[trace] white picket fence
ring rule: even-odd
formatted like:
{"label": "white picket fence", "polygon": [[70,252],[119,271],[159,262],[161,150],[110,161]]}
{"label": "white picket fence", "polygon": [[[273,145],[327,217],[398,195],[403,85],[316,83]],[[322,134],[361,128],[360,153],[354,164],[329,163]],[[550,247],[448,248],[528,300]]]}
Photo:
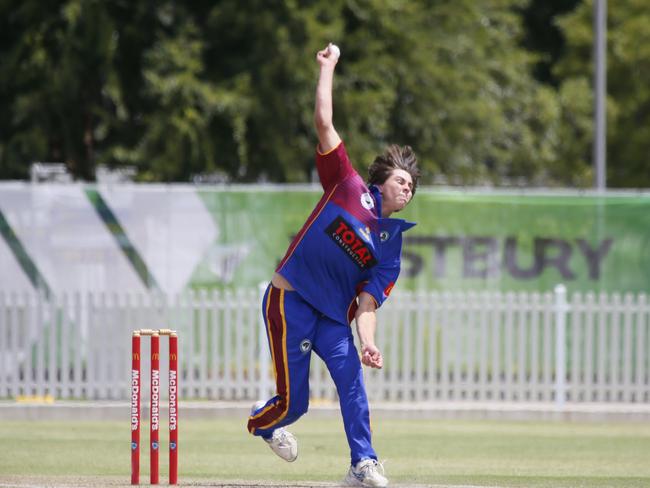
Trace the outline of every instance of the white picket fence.
{"label": "white picket fence", "polygon": [[[650,304],[645,295],[572,294],[569,298],[561,285],[552,293],[437,292],[395,293],[379,312],[377,342],[384,355],[384,369],[365,371],[369,397],[374,401],[550,402],[560,407],[567,403],[593,402],[650,403]],[[181,399],[256,400],[273,394],[273,377],[260,310],[261,290],[251,289],[233,292],[198,292],[171,297],[136,295],[57,295],[46,298],[35,295],[0,294],[0,398],[49,395],[64,399],[127,399],[129,395],[130,361],[131,330],[143,328],[170,328],[178,330]],[[322,362],[314,354],[310,374],[312,399],[336,399],[335,389]],[[148,340],[143,339],[143,358],[148,357]],[[148,378],[148,361],[143,360],[143,377]],[[161,340],[161,358],[165,358],[166,340]],[[162,375],[166,375],[166,361],[161,359]]]}

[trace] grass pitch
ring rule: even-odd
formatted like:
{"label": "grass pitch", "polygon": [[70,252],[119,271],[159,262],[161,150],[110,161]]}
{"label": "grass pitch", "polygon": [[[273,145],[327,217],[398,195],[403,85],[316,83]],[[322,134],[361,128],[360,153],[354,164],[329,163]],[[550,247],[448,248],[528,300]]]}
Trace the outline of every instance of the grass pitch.
{"label": "grass pitch", "polygon": [[[638,423],[599,424],[595,423],[428,420],[396,420],[378,419],[373,425],[374,443],[392,484],[406,486],[413,485],[519,487],[650,487],[650,425]],[[311,417],[307,415],[291,428],[300,441],[300,455],[295,463],[286,463],[275,456],[264,442],[247,434],[244,418],[209,420],[180,420],[179,479],[181,484],[227,485],[239,480],[250,484],[263,483],[297,486],[306,481],[329,485],[337,484],[345,475],[349,461],[348,449],[340,420]],[[0,486],[128,485],[130,465],[130,432],[125,422],[0,422]],[[148,429],[143,423],[141,458],[141,483],[148,484]],[[161,437],[161,483],[167,482],[167,441],[163,430]]]}

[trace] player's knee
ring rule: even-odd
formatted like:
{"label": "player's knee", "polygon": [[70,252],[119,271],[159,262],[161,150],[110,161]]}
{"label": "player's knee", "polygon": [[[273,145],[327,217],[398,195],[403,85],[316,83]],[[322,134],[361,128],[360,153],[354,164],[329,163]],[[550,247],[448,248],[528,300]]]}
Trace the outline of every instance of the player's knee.
{"label": "player's knee", "polygon": [[328,368],[331,376],[337,387],[350,388],[363,381],[363,375],[360,361],[357,356],[351,357],[349,356],[340,361],[328,364]]}

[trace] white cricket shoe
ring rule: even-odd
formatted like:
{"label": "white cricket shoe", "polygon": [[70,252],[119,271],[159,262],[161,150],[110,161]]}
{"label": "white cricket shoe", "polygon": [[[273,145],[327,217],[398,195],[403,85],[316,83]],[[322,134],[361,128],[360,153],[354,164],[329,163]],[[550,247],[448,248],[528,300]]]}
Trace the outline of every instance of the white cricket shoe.
{"label": "white cricket shoe", "polygon": [[358,462],[355,466],[351,466],[345,479],[344,478],[344,483],[349,486],[372,487],[386,487],[388,484],[388,480],[384,475],[384,469],[382,464],[373,459],[365,459]]}
{"label": "white cricket shoe", "polygon": [[[283,428],[278,428],[273,431],[272,437],[264,440],[270,447],[274,453],[287,462],[291,462],[295,461],[298,455],[298,444],[295,436]],[[251,407],[251,415],[264,406],[266,402],[262,401],[258,401]]]}
{"label": "white cricket shoe", "polygon": [[273,431],[273,436],[269,439],[264,439],[269,445],[272,450],[281,458],[288,462],[292,462],[295,461],[298,455],[298,442],[294,435],[283,428],[278,428]]}

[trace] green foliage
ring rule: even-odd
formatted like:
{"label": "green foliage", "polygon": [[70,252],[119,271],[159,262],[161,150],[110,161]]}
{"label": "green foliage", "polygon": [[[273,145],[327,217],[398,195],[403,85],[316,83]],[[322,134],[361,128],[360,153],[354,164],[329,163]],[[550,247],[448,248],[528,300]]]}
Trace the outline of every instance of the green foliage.
{"label": "green foliage", "polygon": [[3,103],[10,120],[4,125],[1,146],[2,168],[8,168],[10,174],[18,176],[26,172],[26,163],[35,160],[66,160],[72,172],[81,178],[92,178],[94,171],[92,164],[97,142],[94,132],[106,101],[102,91],[105,73],[114,53],[113,28],[103,3],[98,1],[71,0],[62,5],[36,2],[25,2],[18,6],[2,4],[3,25],[11,32],[9,46],[2,49],[2,66],[0,70],[0,82]]}
{"label": "green foliage", "polygon": [[544,83],[557,87],[559,83],[552,70],[562,54],[566,45],[566,40],[555,20],[561,15],[572,11],[582,0],[530,0],[523,10],[522,14],[525,31],[523,42],[523,46],[535,54],[536,60],[533,72],[536,79]]}
{"label": "green foliage", "polygon": [[[201,78],[204,71],[200,34],[195,24],[187,19],[172,25],[176,12],[170,9],[161,9],[160,16],[168,15],[170,19],[165,21],[173,27],[172,33],[161,35],[143,57],[143,78],[142,95],[151,108],[142,114],[143,123],[140,138],[134,146],[116,145],[109,152],[108,163],[132,163],[140,168],[140,178],[146,181],[185,181],[194,173],[215,170],[216,148],[211,135],[211,121],[221,113],[225,113],[235,128],[247,114],[247,97],[234,95]],[[243,142],[238,153],[242,162],[246,161],[246,148]],[[246,91],[246,80],[242,79],[242,87]]]}
{"label": "green foliage", "polygon": [[[647,156],[650,151],[650,127],[646,122],[650,116],[650,89],[647,82],[650,72],[650,13],[645,0],[630,0],[626,2],[608,2],[607,71],[607,143],[607,184],[612,187],[650,187],[650,162]],[[593,0],[587,0],[573,12],[561,18],[559,24],[567,40],[567,52],[556,67],[556,71],[563,81],[562,92],[572,91],[582,98],[592,98],[591,80],[593,76],[593,63],[591,54],[593,37],[592,24]],[[583,127],[580,131],[581,135],[574,145],[573,151],[580,149],[584,154],[591,150],[592,138],[583,131],[589,128]],[[576,86],[583,86],[581,93],[577,93]],[[585,155],[582,160],[589,160],[591,156]]]}
{"label": "green foliage", "polygon": [[[215,174],[232,181],[303,181],[311,179],[315,141],[312,119],[317,66],[314,53],[333,40],[343,51],[335,81],[335,124],[361,172],[387,143],[411,144],[420,156],[427,183],[584,186],[591,185],[591,2],[523,0],[419,0],[300,0],[192,2],[184,4],[173,0],[149,4],[119,0],[63,0],[45,3],[27,0],[16,6],[0,1],[0,99],[6,114],[0,121],[0,178],[25,178],[30,161],[64,161],[77,178],[93,179],[96,164],[136,166],[141,181],[190,181],[194,175]],[[650,96],[645,81],[650,24],[643,0],[636,0],[610,6],[610,158],[610,181],[619,186],[650,184],[645,158],[650,129],[643,124]],[[542,22],[554,22],[549,51],[540,72],[541,39],[547,39]],[[577,3],[579,7],[556,23],[557,16]],[[559,54],[564,41],[568,49],[562,58]]]}
{"label": "green foliage", "polygon": [[517,45],[521,35],[521,20],[514,9],[523,5],[521,1],[461,2],[399,2],[370,2],[354,11],[354,27],[344,37],[344,46],[351,43],[352,49],[343,61],[344,104],[345,124],[358,155],[366,162],[384,143],[395,141],[412,145],[421,154],[428,179],[464,184],[494,183],[499,184],[523,183],[560,184],[564,175],[550,174],[548,166],[559,159],[560,140],[558,133],[560,111],[557,95],[534,80],[530,74],[533,57]]}
{"label": "green foliage", "polygon": [[244,3],[234,0],[224,0],[211,8],[204,27],[206,64],[209,80],[233,94],[245,94],[245,111],[233,106],[237,119],[222,117],[213,125],[222,166],[232,178],[246,181],[255,180],[261,176],[277,181],[304,181],[312,170],[315,141],[312,123],[316,70],[315,53],[330,39],[338,37],[340,20],[333,19],[329,12],[336,9],[337,2],[251,1]]}

